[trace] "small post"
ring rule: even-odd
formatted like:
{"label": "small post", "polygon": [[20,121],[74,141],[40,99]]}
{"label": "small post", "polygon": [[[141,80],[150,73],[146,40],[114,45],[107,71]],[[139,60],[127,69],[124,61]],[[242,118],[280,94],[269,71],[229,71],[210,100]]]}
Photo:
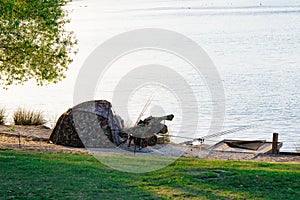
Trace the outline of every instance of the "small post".
{"label": "small post", "polygon": [[279,153],[278,146],[278,133],[273,133],[272,149],[272,154],[278,154]]}
{"label": "small post", "polygon": [[18,133],[18,143],[19,143],[18,147],[21,148],[21,136],[19,130]]}

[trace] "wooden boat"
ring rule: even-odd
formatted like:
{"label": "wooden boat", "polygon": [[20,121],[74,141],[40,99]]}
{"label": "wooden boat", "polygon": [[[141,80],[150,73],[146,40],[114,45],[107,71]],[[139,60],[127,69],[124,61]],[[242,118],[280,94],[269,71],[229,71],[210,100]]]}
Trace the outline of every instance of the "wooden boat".
{"label": "wooden boat", "polygon": [[[272,142],[268,142],[264,140],[232,140],[226,139],[219,142],[212,147],[211,146],[211,150],[215,151],[226,152],[246,153],[253,153],[257,154],[262,153],[270,153],[272,150]],[[279,150],[282,146],[282,142],[278,142],[278,148]]]}

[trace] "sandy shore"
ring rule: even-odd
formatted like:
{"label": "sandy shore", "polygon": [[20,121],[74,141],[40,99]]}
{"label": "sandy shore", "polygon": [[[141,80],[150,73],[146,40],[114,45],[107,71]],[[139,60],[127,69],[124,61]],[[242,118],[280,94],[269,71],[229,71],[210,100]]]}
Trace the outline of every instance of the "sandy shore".
{"label": "sandy shore", "polygon": [[[46,127],[42,126],[6,126],[0,125],[0,149],[7,149],[33,150],[45,152],[61,152],[74,153],[79,152],[84,153],[88,153],[89,151],[83,148],[75,148],[52,144],[48,142],[48,138],[50,137],[52,130]],[[256,161],[279,162],[300,162],[300,156],[294,155],[284,155],[250,154],[244,153],[222,152],[210,151],[205,148],[201,147],[185,147],[177,145],[169,145],[164,144],[160,145],[157,145],[153,147],[146,148],[138,152],[146,155],[145,153],[157,152],[161,149],[163,149],[165,155],[173,155],[174,149],[182,152],[182,156],[185,157],[212,159],[239,160],[251,160]],[[111,149],[104,153],[108,154],[116,154],[119,152],[117,150]],[[128,149],[128,153],[132,153],[132,148]]]}
{"label": "sandy shore", "polygon": [[62,146],[49,143],[48,140],[53,130],[43,126],[6,126],[0,125],[0,148],[19,149],[34,150],[48,152],[86,152],[85,149],[78,148],[74,148]]}

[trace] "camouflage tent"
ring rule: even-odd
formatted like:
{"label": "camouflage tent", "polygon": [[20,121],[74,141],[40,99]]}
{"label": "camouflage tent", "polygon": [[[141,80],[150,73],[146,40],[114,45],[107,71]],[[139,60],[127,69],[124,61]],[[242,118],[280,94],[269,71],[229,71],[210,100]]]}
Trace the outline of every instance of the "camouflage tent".
{"label": "camouflage tent", "polygon": [[97,100],[93,101],[88,101],[75,106],[60,116],[52,133],[49,139],[51,143],[75,147],[85,147],[89,148],[104,147],[112,147],[121,143],[122,139],[119,135],[123,127],[120,118],[114,114],[112,110],[112,106],[110,102],[103,100]]}

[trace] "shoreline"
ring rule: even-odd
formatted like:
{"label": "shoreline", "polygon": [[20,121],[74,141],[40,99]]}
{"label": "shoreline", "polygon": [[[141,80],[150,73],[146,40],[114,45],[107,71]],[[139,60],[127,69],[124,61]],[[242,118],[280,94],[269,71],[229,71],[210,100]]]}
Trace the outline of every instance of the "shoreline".
{"label": "shoreline", "polygon": [[[89,153],[89,150],[84,148],[78,148],[70,147],[59,145],[52,144],[47,141],[53,130],[44,126],[14,126],[14,130],[11,130],[11,127],[6,125],[0,125],[0,149],[27,150],[31,150],[41,152],[51,152],[56,153],[60,152],[69,153]],[[300,155],[292,155],[280,154],[276,155],[268,154],[256,154],[258,155],[244,153],[230,152],[226,152],[206,151],[204,146],[198,147],[190,147],[186,146],[162,144],[156,147],[152,147],[153,151],[154,150],[162,148],[168,153],[165,155],[172,155],[172,151],[177,148],[183,152],[181,157],[188,158],[210,159],[229,160],[243,160],[247,161],[268,162],[293,162],[300,163]],[[109,155],[114,153],[114,155],[119,153],[117,150],[111,149],[107,152],[101,152],[101,154]],[[152,150],[150,147],[145,150],[136,153],[144,154]],[[168,149],[168,146],[172,146],[172,147]]]}

